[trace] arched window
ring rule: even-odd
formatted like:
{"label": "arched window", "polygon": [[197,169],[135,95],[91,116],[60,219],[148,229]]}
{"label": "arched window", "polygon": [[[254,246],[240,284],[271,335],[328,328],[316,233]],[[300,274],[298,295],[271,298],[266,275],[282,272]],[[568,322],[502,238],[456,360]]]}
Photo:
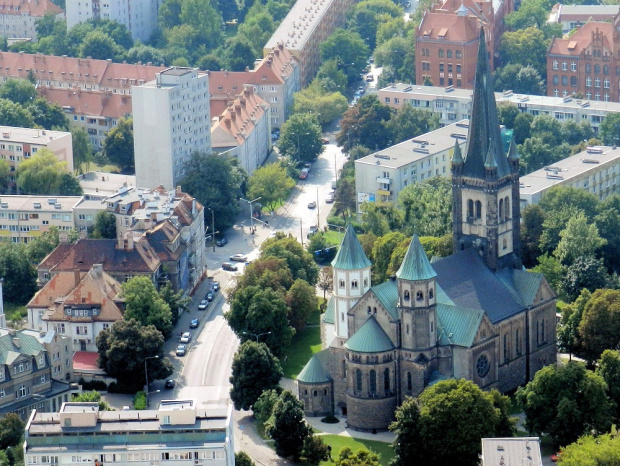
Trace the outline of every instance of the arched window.
{"label": "arched window", "polygon": [[368,278],[364,278],[364,287],[367,287],[368,285]]}
{"label": "arched window", "polygon": [[360,369],[357,369],[356,372],[356,390],[357,392],[361,392],[362,388],[362,373]]}
{"label": "arched window", "polygon": [[313,391],[313,395],[314,397],[318,396],[318,391],[316,390]]}
{"label": "arched window", "polygon": [[389,391],[390,389],[390,372],[389,368],[386,368],[384,371],[384,387],[386,391]]}
{"label": "arched window", "polygon": [[446,53],[447,53],[447,58],[452,58],[452,50],[448,49]]}
{"label": "arched window", "polygon": [[505,219],[507,220],[511,217],[510,210],[510,199],[511,198],[507,197],[505,199]]}
{"label": "arched window", "polygon": [[438,57],[443,58],[444,56],[444,51],[443,49],[439,49],[438,53]]}
{"label": "arched window", "polygon": [[403,294],[403,298],[405,301],[409,301],[410,299],[410,294],[408,290],[405,290]]}
{"label": "arched window", "polygon": [[371,370],[369,374],[369,390],[371,394],[372,394],[376,393],[377,389],[376,372],[375,370]]}
{"label": "arched window", "polygon": [[417,291],[416,296],[416,300],[418,301],[422,301],[423,299],[423,292],[421,291]]}
{"label": "arched window", "polygon": [[409,334],[410,332],[410,327],[408,323],[406,326],[406,334]]}
{"label": "arched window", "polygon": [[433,299],[434,295],[433,290],[434,289],[430,288],[428,293],[429,295],[429,299]]}
{"label": "arched window", "polygon": [[339,282],[340,289],[341,288],[345,288],[345,281],[341,279]]}
{"label": "arched window", "polygon": [[503,337],[503,356],[505,361],[508,360],[508,345],[507,334],[504,334]]}
{"label": "arched window", "polygon": [[368,306],[367,311],[367,312],[369,316],[372,312],[371,306]]}
{"label": "arched window", "polygon": [[373,314],[375,314],[376,316],[377,312],[377,308],[375,307],[373,307]]}
{"label": "arched window", "polygon": [[412,376],[411,372],[407,372],[407,389],[408,391],[412,391]]}
{"label": "arched window", "polygon": [[352,280],[351,284],[351,288],[354,289],[358,289],[358,280]]}
{"label": "arched window", "polygon": [[519,355],[521,354],[520,343],[520,333],[519,328],[517,328],[515,334],[515,346],[516,354]]}
{"label": "arched window", "polygon": [[455,55],[457,59],[461,59],[462,57],[462,52],[459,50],[457,50]]}
{"label": "arched window", "polygon": [[507,249],[507,239],[505,238],[503,238],[503,241],[502,246],[504,250]]}
{"label": "arched window", "polygon": [[326,389],[323,390],[323,395],[326,396],[328,395],[328,390]]}
{"label": "arched window", "polygon": [[503,221],[504,217],[504,204],[503,199],[500,199],[499,202],[499,220],[500,222]]}
{"label": "arched window", "polygon": [[306,388],[304,391],[304,395],[307,396],[308,394],[308,392]]}
{"label": "arched window", "polygon": [[481,219],[482,217],[482,205],[481,201],[476,201],[475,204],[476,211],[475,212],[476,219]]}
{"label": "arched window", "polygon": [[474,216],[474,204],[473,200],[469,199],[467,202],[468,207],[467,210],[467,217],[469,218],[473,218]]}

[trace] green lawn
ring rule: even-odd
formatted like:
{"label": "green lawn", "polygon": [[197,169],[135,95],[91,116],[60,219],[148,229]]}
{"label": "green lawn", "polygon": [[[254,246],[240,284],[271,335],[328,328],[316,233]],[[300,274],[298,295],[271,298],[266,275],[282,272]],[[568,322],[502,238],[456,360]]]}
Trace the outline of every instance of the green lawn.
{"label": "green lawn", "polygon": [[121,173],[120,169],[117,165],[109,164],[101,166],[93,162],[88,163],[90,164],[82,164],[82,168],[84,172],[97,171],[113,173]]}
{"label": "green lawn", "polygon": [[293,340],[286,357],[282,358],[281,362],[284,373],[284,377],[288,378],[295,379],[313,354],[321,350],[320,327],[308,327],[296,333]]}
{"label": "green lawn", "polygon": [[324,232],[324,237],[327,243],[334,245],[339,245],[342,239],[343,233],[333,230],[326,230],[328,231]]}
{"label": "green lawn", "polygon": [[[394,452],[392,446],[388,443],[370,440],[357,439],[345,436],[333,435],[320,435],[324,442],[332,447],[332,459],[336,459],[342,447],[348,446],[354,452],[364,448],[372,451],[380,455],[380,465],[387,465],[394,456]],[[330,465],[334,464],[334,460],[320,463],[322,465]]]}
{"label": "green lawn", "polygon": [[5,314],[8,320],[12,314],[17,311],[22,316],[20,317],[25,318],[27,315],[27,310],[25,306],[13,303],[5,302],[4,305],[4,310]]}

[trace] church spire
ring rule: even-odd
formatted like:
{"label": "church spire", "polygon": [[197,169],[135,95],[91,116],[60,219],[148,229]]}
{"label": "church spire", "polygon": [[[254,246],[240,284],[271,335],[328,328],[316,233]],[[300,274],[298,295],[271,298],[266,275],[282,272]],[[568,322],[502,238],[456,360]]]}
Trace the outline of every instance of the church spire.
{"label": "church spire", "polygon": [[461,164],[463,163],[463,159],[461,150],[459,144],[458,139],[455,138],[455,142],[452,159],[452,164]]}
{"label": "church spire", "polygon": [[481,179],[485,179],[486,173],[485,168],[488,163],[497,166],[497,176],[501,177],[510,174],[510,167],[503,150],[499,120],[497,113],[494,90],[486,44],[484,29],[480,28],[479,47],[473,94],[472,108],[463,169],[463,176]]}
{"label": "church spire", "polygon": [[413,237],[402,263],[396,275],[397,279],[404,280],[414,281],[427,280],[433,278],[437,275],[430,263],[416,233]]}
{"label": "church spire", "polygon": [[337,254],[332,263],[333,269],[352,270],[363,269],[371,266],[371,263],[364,252],[362,247],[350,223],[347,227],[345,234]]}

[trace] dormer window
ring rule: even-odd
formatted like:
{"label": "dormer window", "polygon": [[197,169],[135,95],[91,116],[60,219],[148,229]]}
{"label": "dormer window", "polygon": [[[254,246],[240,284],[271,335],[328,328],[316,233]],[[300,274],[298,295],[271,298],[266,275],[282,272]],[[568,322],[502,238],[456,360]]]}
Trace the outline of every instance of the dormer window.
{"label": "dormer window", "polygon": [[403,298],[405,301],[409,301],[410,299],[410,294],[408,290],[405,290],[403,294]]}
{"label": "dormer window", "polygon": [[416,296],[416,300],[418,301],[422,301],[423,299],[423,292],[421,291],[417,291]]}

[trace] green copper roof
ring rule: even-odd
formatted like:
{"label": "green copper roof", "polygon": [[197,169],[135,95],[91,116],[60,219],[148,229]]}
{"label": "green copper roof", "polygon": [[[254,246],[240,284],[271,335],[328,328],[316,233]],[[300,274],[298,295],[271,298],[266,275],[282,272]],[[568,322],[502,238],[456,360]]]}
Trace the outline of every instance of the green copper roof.
{"label": "green copper roof", "polygon": [[396,275],[398,279],[414,281],[431,279],[437,275],[430,263],[416,233],[413,238],[410,244],[404,259]]}
{"label": "green copper roof", "polygon": [[380,302],[390,315],[393,321],[399,320],[399,314],[397,309],[398,297],[398,289],[395,281],[389,280],[381,284],[372,287],[371,291],[376,295]]}
{"label": "green copper roof", "polygon": [[438,343],[441,345],[453,345],[465,347],[470,347],[473,343],[483,317],[485,312],[480,309],[467,309],[445,304],[437,304],[436,308],[438,332]]}
{"label": "green copper roof", "polygon": [[326,311],[323,316],[322,320],[324,323],[333,324],[335,323],[334,318],[334,313],[335,301],[332,296],[331,298],[330,296],[327,306]]}
{"label": "green copper roof", "polygon": [[513,160],[517,160],[519,159],[519,155],[517,151],[516,144],[514,140],[514,138],[512,138],[509,145],[508,154],[508,159]]}
{"label": "green copper roof", "polygon": [[12,335],[8,332],[0,336],[0,364],[10,364],[19,358],[20,355],[36,356],[44,350],[44,346],[34,337],[19,331]]}
{"label": "green copper roof", "polygon": [[298,382],[313,384],[325,383],[331,380],[330,376],[317,353],[309,360],[297,377]]}
{"label": "green copper roof", "polygon": [[363,353],[375,353],[393,350],[395,347],[388,336],[377,321],[375,317],[371,316],[362,326],[344,345],[345,348],[351,351]]}
{"label": "green copper roof", "polygon": [[354,270],[366,268],[371,266],[371,263],[364,252],[362,247],[350,223],[347,228],[343,239],[337,254],[332,262],[332,266],[337,269],[348,270]]}
{"label": "green copper roof", "polygon": [[533,303],[536,295],[540,287],[543,277],[543,275],[539,273],[531,272],[524,270],[515,270],[513,272],[513,278],[515,286],[520,295],[524,305],[530,307]]}

